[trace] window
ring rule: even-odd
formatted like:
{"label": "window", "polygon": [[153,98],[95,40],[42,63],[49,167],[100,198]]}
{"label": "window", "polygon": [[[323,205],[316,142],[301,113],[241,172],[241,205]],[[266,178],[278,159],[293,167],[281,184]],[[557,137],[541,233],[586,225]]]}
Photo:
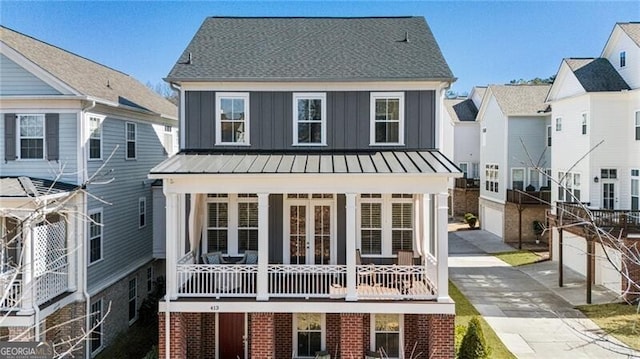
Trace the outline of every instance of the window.
{"label": "window", "polygon": [[587,134],[588,120],[588,112],[587,114],[586,112],[581,114],[581,133],[582,135],[586,135]]}
{"label": "window", "polygon": [[255,194],[250,196],[239,194],[238,203],[238,253],[243,253],[247,250],[258,250],[258,208],[257,197]]}
{"label": "window", "polygon": [[126,159],[136,159],[136,136],[137,138],[136,130],[137,124],[128,122],[126,124]]}
{"label": "window", "polygon": [[294,145],[326,145],[326,95],[323,93],[293,93],[293,131]]}
{"label": "window", "polygon": [[485,127],[483,128],[482,129],[481,138],[482,146],[486,146],[486,138],[487,128]]}
{"label": "window", "polygon": [[459,163],[459,167],[461,171],[463,174],[463,178],[471,178],[469,177],[468,168],[468,163],[464,162],[463,163]]}
{"label": "window", "polygon": [[299,358],[316,358],[316,352],[324,349],[325,345],[325,315],[321,313],[298,313],[293,315],[293,320],[294,336],[293,340],[294,348],[294,357]]}
{"label": "window", "polygon": [[563,172],[559,172],[559,178],[558,199],[559,201],[576,202],[581,202],[581,174],[569,172],[565,173]]}
{"label": "window", "polygon": [[360,213],[358,226],[359,230],[360,251],[363,256],[389,256],[396,255],[399,250],[413,251],[414,218],[413,194],[394,194],[390,195],[372,194],[361,194],[359,200]]}
{"label": "window", "polygon": [[552,131],[551,126],[547,126],[546,129],[547,134],[546,139],[546,143],[547,147],[551,147],[552,145]]}
{"label": "window", "polygon": [[565,193],[565,187],[564,189],[565,183],[565,177],[564,179],[565,173],[563,172],[559,172],[558,175],[558,201],[564,201],[565,199],[564,195]]}
{"label": "window", "polygon": [[538,172],[538,168],[529,168],[529,181],[528,186],[524,188],[526,189],[530,186],[534,188],[534,190],[539,190],[540,188],[540,179],[543,174]]}
{"label": "window", "polygon": [[216,93],[216,107],[217,111],[216,120],[216,144],[221,145],[249,145],[249,93]]}
{"label": "window", "polygon": [[101,349],[103,345],[102,341],[103,335],[103,325],[102,321],[103,317],[103,304],[102,299],[100,299],[90,304],[90,321],[91,329],[90,340],[91,354],[95,353]]}
{"label": "window", "polygon": [[89,129],[90,133],[89,138],[89,159],[102,159],[102,149],[101,145],[102,141],[101,118],[95,117],[89,117]]}
{"label": "window", "polygon": [[140,197],[139,200],[138,210],[139,220],[139,228],[142,228],[146,226],[146,198],[144,197]]}
{"label": "window", "polygon": [[163,145],[165,149],[165,150],[168,154],[173,152],[174,143],[173,136],[173,131],[172,126],[165,125],[164,128],[164,132]]}
{"label": "window", "polygon": [[404,145],[404,93],[371,93],[371,127],[370,131],[371,145],[383,145],[387,144]]}
{"label": "window", "polygon": [[[636,211],[640,210],[640,169],[632,169],[631,172],[631,210]],[[640,224],[640,218],[635,218],[636,224]]]}
{"label": "window", "polygon": [[19,130],[18,134],[19,138],[19,155],[21,159],[44,159],[45,125],[45,116],[42,114],[26,114],[22,115],[17,115],[18,126]]}
{"label": "window", "polygon": [[625,67],[626,65],[626,51],[621,51],[619,55],[619,64],[621,68]]}
{"label": "window", "polygon": [[149,267],[148,267],[146,271],[147,283],[147,292],[151,292],[153,289],[153,282],[154,278],[153,271],[153,267],[151,266]]}
{"label": "window", "polygon": [[479,163],[475,162],[477,163],[472,163],[471,167],[471,171],[470,178],[474,178],[475,179],[479,177]]}
{"label": "window", "polygon": [[89,264],[96,262],[102,258],[102,246],[103,224],[103,214],[102,209],[98,209],[89,212]]}
{"label": "window", "polygon": [[519,190],[523,191],[525,186],[524,187],[525,179],[525,170],[522,168],[512,168],[512,189],[515,190]]}
{"label": "window", "polygon": [[496,164],[485,164],[485,190],[498,193],[499,189],[499,166]]}
{"label": "window", "polygon": [[208,215],[207,238],[207,252],[220,252],[227,253],[228,249],[228,204],[225,200],[224,202],[217,201],[208,203]]}
{"label": "window", "polygon": [[555,128],[556,132],[562,131],[562,119],[561,117],[557,117],[555,120]]}
{"label": "window", "polygon": [[129,282],[128,297],[128,316],[129,324],[132,324],[137,318],[137,278],[133,277]]}
{"label": "window", "polygon": [[640,111],[636,111],[635,114],[635,140],[636,140],[640,141]]}
{"label": "window", "polygon": [[617,170],[615,169],[601,169],[601,178],[604,179],[616,179],[617,177]]}
{"label": "window", "polygon": [[378,352],[382,350],[386,354],[386,358],[400,358],[401,339],[402,315],[398,314],[373,314],[371,317],[371,331],[373,334],[371,337],[371,350]]}

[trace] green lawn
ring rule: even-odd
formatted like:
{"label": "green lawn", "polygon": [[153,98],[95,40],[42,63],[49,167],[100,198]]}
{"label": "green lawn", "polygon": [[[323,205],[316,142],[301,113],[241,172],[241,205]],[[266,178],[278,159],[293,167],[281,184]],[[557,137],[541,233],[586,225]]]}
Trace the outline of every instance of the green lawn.
{"label": "green lawn", "polygon": [[513,266],[519,266],[534,263],[545,259],[538,255],[534,252],[526,250],[520,250],[516,251],[497,253],[493,253],[492,255]]}
{"label": "green lawn", "polygon": [[586,305],[576,307],[605,331],[624,343],[637,350],[640,350],[640,314],[637,313],[637,306],[623,303],[610,303],[612,304],[592,305]]}
{"label": "green lawn", "polygon": [[449,282],[449,293],[451,297],[455,302],[456,312],[456,317],[455,321],[456,327],[456,351],[459,346],[465,333],[466,327],[471,318],[478,315],[488,346],[491,348],[491,358],[499,359],[516,358],[504,345],[486,321],[480,316],[478,312],[469,301],[458,289],[452,282]]}

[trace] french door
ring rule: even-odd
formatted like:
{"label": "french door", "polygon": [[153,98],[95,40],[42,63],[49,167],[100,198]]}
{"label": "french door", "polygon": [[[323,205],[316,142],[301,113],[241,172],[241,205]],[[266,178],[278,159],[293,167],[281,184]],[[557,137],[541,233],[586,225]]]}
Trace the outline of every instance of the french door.
{"label": "french door", "polygon": [[602,204],[603,202],[602,208],[605,209],[613,210],[615,206],[615,190],[614,183],[608,183],[604,182],[606,183],[602,183]]}
{"label": "french door", "polygon": [[[285,203],[285,232],[284,255],[285,263],[294,264],[313,264],[318,265],[335,263],[335,225],[334,200],[326,195],[289,195]],[[323,198],[313,198],[319,196]],[[298,196],[293,198],[289,196]]]}

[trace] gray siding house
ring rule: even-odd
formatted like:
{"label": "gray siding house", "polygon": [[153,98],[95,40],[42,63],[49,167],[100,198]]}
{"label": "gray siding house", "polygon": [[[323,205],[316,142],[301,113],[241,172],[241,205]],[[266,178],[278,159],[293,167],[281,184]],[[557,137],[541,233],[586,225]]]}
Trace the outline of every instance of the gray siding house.
{"label": "gray siding house", "polygon": [[[136,321],[140,304],[147,295],[156,276],[162,274],[163,268],[152,256],[152,195],[148,170],[175,152],[173,139],[177,137],[177,107],[128,75],[5,27],[0,27],[0,163],[0,218],[1,252],[0,283],[3,295],[0,299],[0,340],[38,340],[56,343],[69,338],[82,337],[81,333],[101,323],[86,343],[75,350],[74,357],[90,357],[98,353],[120,332]],[[68,325],[51,330],[55,325],[73,319]],[[64,346],[59,346],[57,352],[66,350]]]}
{"label": "gray siding house", "polygon": [[407,358],[413,348],[431,358],[453,358],[454,305],[447,292],[447,181],[462,175],[457,167],[436,149],[444,92],[455,79],[423,17],[337,18],[247,18],[207,17],[166,79],[180,90],[180,152],[152,169],[149,178],[162,179],[166,198],[166,251],[167,295],[160,308],[160,357],[165,358],[253,358],[378,357],[382,351],[390,358]]}

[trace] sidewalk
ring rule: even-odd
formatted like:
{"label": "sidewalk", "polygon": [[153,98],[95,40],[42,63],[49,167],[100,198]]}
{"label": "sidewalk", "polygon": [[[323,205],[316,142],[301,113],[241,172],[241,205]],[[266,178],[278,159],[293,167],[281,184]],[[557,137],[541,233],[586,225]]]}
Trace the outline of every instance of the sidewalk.
{"label": "sidewalk", "polygon": [[[583,277],[565,268],[565,288],[557,288],[557,263],[547,262],[515,268],[488,254],[516,250],[502,242],[501,238],[481,230],[449,232],[449,266],[450,278],[478,310],[511,352],[519,358],[565,358],[569,359],[594,358],[619,358],[640,357],[640,353],[632,351],[616,340],[602,335],[600,328],[572,306],[584,303],[586,290]],[[604,303],[614,301],[617,296],[602,287],[594,286],[592,303]]]}

